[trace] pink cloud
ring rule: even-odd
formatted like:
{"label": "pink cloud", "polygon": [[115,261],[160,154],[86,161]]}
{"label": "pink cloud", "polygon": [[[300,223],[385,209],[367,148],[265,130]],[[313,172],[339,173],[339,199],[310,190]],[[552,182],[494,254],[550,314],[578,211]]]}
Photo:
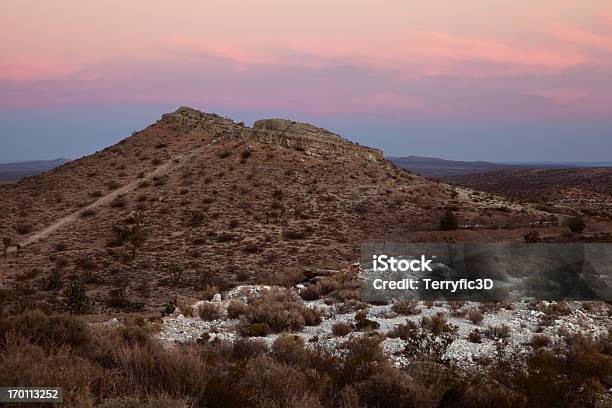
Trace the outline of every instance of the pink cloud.
{"label": "pink cloud", "polygon": [[612,26],[612,7],[611,9],[605,10],[601,12],[600,17],[603,22],[608,25]]}
{"label": "pink cloud", "polygon": [[588,96],[589,96],[590,92],[586,90],[574,89],[552,89],[548,90],[541,90],[529,91],[524,94],[531,95],[540,96],[545,98],[549,100],[553,103],[557,105],[565,105],[574,103],[583,99]]}
{"label": "pink cloud", "polygon": [[578,46],[607,51],[612,51],[612,34],[607,35],[594,33],[573,25],[556,23],[551,23],[552,29],[550,35],[566,43],[573,44]]}
{"label": "pink cloud", "polygon": [[56,79],[64,78],[76,72],[77,66],[69,63],[46,60],[28,59],[21,58],[8,62],[0,63],[0,81],[17,82],[17,83]]}

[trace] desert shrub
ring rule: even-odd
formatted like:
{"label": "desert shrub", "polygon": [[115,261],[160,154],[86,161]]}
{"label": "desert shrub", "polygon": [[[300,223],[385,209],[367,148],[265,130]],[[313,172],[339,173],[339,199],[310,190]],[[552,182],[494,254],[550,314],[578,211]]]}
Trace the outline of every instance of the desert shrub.
{"label": "desert shrub", "polygon": [[527,243],[535,243],[539,242],[540,238],[540,236],[539,231],[535,230],[533,230],[523,235],[524,242]]}
{"label": "desert shrub", "polygon": [[260,298],[252,299],[249,305],[249,309],[245,316],[244,316],[249,323],[266,323],[273,331],[278,332],[286,330],[301,330],[306,323],[316,324],[318,319],[313,319],[313,315],[314,311],[302,305],[291,291],[282,289],[273,289],[264,293]]}
{"label": "desert shrub", "polygon": [[246,243],[243,247],[243,251],[251,254],[259,252],[260,248],[258,244],[256,243]]}
{"label": "desert shrub", "polygon": [[378,322],[371,320],[367,318],[367,310],[361,310],[355,314],[355,319],[356,323],[355,326],[359,331],[366,330],[376,330],[381,326]]}
{"label": "desert shrub", "polygon": [[17,233],[22,235],[30,233],[32,230],[32,224],[26,223],[18,223],[15,228],[15,229]]}
{"label": "desert shrub", "polygon": [[388,332],[387,336],[391,338],[399,338],[403,340],[407,340],[413,337],[419,333],[420,329],[418,325],[412,321],[406,319],[406,323],[397,325]]}
{"label": "desert shrub", "polygon": [[567,220],[567,226],[570,230],[571,232],[575,233],[579,233],[583,232],[586,226],[584,219],[582,217],[576,216],[577,217],[572,217]]}
{"label": "desert shrub", "polygon": [[56,243],[53,247],[54,251],[58,252],[62,252],[66,250],[67,247],[65,243],[61,242],[60,243]]}
{"label": "desert shrub", "polygon": [[52,269],[43,281],[43,290],[50,291],[56,290],[62,287],[61,277],[57,269]]}
{"label": "desert shrub", "polygon": [[155,159],[152,159],[152,164],[156,166],[161,164],[162,163],[161,159],[157,158],[153,158]]}
{"label": "desert shrub", "polygon": [[216,285],[212,284],[206,284],[201,290],[201,294],[202,298],[209,301],[213,299],[214,296],[220,292],[219,288]]}
{"label": "desert shrub", "polygon": [[316,285],[322,296],[326,296],[342,302],[353,300],[358,298],[361,285],[358,274],[358,270],[354,268],[350,268],[322,278]]}
{"label": "desert shrub", "polygon": [[177,296],[176,301],[176,305],[180,310],[183,315],[189,317],[194,317],[195,311],[193,306],[196,302],[196,299],[184,296]]}
{"label": "desert shrub", "polygon": [[309,285],[302,289],[299,293],[299,294],[301,298],[307,301],[313,301],[319,299],[320,299],[320,291],[317,286],[313,285]]}
{"label": "desert shrub", "polygon": [[336,322],[332,327],[332,333],[336,336],[341,337],[345,336],[351,332],[352,332],[352,326],[350,323],[346,322]]}
{"label": "desert shrub", "polygon": [[90,270],[97,269],[97,264],[93,256],[86,254],[78,256],[75,260],[75,263],[76,267],[87,270]]}
{"label": "desert shrub", "polygon": [[14,335],[26,340],[31,343],[50,349],[59,348],[63,346],[78,347],[86,344],[91,341],[92,334],[86,322],[79,318],[64,314],[47,315],[37,310],[33,310],[8,318],[0,319],[0,349],[5,345],[9,336]]}
{"label": "desert shrub", "polygon": [[93,300],[87,295],[85,287],[79,282],[71,282],[69,286],[63,292],[65,298],[64,305],[65,310],[73,314],[85,314],[90,312],[93,308]]}
{"label": "desert shrub", "polygon": [[449,333],[456,331],[456,327],[448,323],[446,318],[442,312],[438,312],[435,316],[429,317],[422,317],[420,322],[422,327],[427,329],[431,331],[435,335],[448,332]]}
{"label": "desert shrub", "polygon": [[466,311],[462,309],[466,302],[462,301],[448,301],[448,304],[451,310],[451,315],[457,317],[463,317],[466,313]]}
{"label": "desert shrub", "polygon": [[91,192],[89,195],[94,198],[97,198],[102,196],[103,195],[102,191],[98,190],[94,190],[96,191]]}
{"label": "desert shrub", "polygon": [[306,233],[304,230],[294,229],[283,229],[283,230],[282,234],[284,238],[289,239],[303,239],[306,237]]}
{"label": "desert shrub", "polygon": [[456,230],[458,227],[458,221],[456,215],[452,212],[449,208],[441,218],[440,221],[440,229],[445,231],[452,230]]}
{"label": "desert shrub", "polygon": [[225,149],[217,152],[217,157],[223,159],[228,157],[231,155],[231,151],[227,149]]}
{"label": "desert shrub", "polygon": [[241,156],[242,159],[246,159],[252,156],[252,152],[253,151],[247,148],[242,151],[240,156]]}
{"label": "desert shrub", "polygon": [[381,367],[366,379],[355,384],[354,387],[364,405],[370,407],[411,407],[415,408],[428,405],[430,399],[426,387],[411,380],[398,369],[387,364]]}
{"label": "desert shrub", "polygon": [[365,202],[361,202],[354,205],[353,209],[357,214],[361,214],[362,215],[367,214],[370,210],[370,206]]}
{"label": "desert shrub", "polygon": [[110,207],[115,208],[121,208],[125,207],[126,203],[126,201],[125,197],[121,196],[117,196],[111,201],[110,206]]}
{"label": "desert shrub", "polygon": [[207,321],[215,320],[220,318],[221,314],[219,306],[217,303],[204,303],[199,306],[198,310],[198,314],[201,319]]}
{"label": "desert shrub", "polygon": [[272,355],[276,360],[284,363],[293,364],[301,363],[305,361],[307,357],[307,352],[304,346],[304,339],[300,336],[283,333],[275,339],[272,345]]}
{"label": "desert shrub", "polygon": [[228,304],[226,309],[228,316],[232,319],[236,319],[242,316],[248,312],[249,307],[246,303],[236,300],[231,300]]}
{"label": "desert shrub", "polygon": [[392,311],[400,315],[415,315],[421,313],[421,310],[417,308],[417,302],[411,301],[399,300],[392,305]]}
{"label": "desert shrub", "polygon": [[468,312],[468,319],[474,324],[479,324],[483,321],[484,317],[481,311],[477,309],[473,309]]}
{"label": "desert shrub", "polygon": [[106,182],[106,185],[109,190],[113,190],[118,189],[121,185],[120,183],[115,180],[110,180]]}
{"label": "desert shrub", "polygon": [[473,343],[481,343],[482,341],[482,336],[481,332],[477,329],[475,329],[469,333],[467,337],[468,340]]}
{"label": "desert shrub", "polygon": [[488,326],[485,332],[485,335],[490,338],[495,340],[504,339],[510,337],[510,327],[505,324],[501,324],[503,325],[495,326],[491,326],[493,325]]}
{"label": "desert shrub", "polygon": [[163,309],[161,313],[162,313],[162,316],[166,316],[170,315],[174,313],[176,309],[176,305],[172,302],[169,302],[165,304]]}
{"label": "desert shrub", "polygon": [[180,264],[176,263],[171,263],[163,267],[167,278],[166,279],[169,285],[174,287],[178,286],[183,282],[184,272],[184,266]]}
{"label": "desert shrub", "polygon": [[265,342],[261,340],[257,340],[246,338],[238,338],[233,344],[233,357],[239,359],[250,359],[263,354],[267,352],[268,348]]}
{"label": "desert shrub", "polygon": [[219,243],[227,242],[231,241],[235,238],[233,234],[224,232],[217,235],[216,240]]}
{"label": "desert shrub", "polygon": [[241,333],[246,336],[253,337],[265,337],[273,331],[267,323],[256,323],[248,324],[248,323],[241,326]]}
{"label": "desert shrub", "polygon": [[144,310],[145,303],[141,300],[137,299],[130,299],[125,297],[115,296],[110,296],[105,302],[108,307],[117,308],[129,313],[134,312],[138,312]]}
{"label": "desert shrub", "polygon": [[591,337],[582,335],[575,335],[570,338],[569,351],[567,357],[567,362],[570,371],[584,380],[590,378],[597,378],[599,381],[606,382],[612,370],[612,340],[611,331],[609,331],[607,336],[603,336],[596,340]]}
{"label": "desert shrub", "polygon": [[547,316],[551,318],[557,318],[560,316],[566,316],[571,314],[571,309],[567,302],[549,302],[551,303],[545,302],[547,303],[541,303],[536,306],[536,309],[542,312]]}
{"label": "desert shrub", "polygon": [[306,307],[302,311],[302,316],[304,319],[306,327],[307,326],[315,326],[321,323],[321,318],[320,313],[316,310],[315,309]]}
{"label": "desert shrub", "polygon": [[550,346],[552,342],[551,340],[548,336],[540,334],[537,334],[533,335],[529,344],[534,349],[546,347]]}
{"label": "desert shrub", "polygon": [[95,209],[91,208],[87,208],[81,212],[80,215],[82,218],[91,217],[95,215]]}
{"label": "desert shrub", "polygon": [[3,254],[4,258],[6,258],[8,249],[13,245],[13,242],[11,238],[9,237],[4,237],[2,241],[3,241]]}
{"label": "desert shrub", "polygon": [[155,145],[155,148],[159,149],[166,148],[168,146],[167,143],[159,143]]}
{"label": "desert shrub", "polygon": [[185,211],[185,215],[187,222],[188,225],[192,227],[198,227],[202,225],[205,219],[204,215],[201,210],[197,209],[186,209]]}

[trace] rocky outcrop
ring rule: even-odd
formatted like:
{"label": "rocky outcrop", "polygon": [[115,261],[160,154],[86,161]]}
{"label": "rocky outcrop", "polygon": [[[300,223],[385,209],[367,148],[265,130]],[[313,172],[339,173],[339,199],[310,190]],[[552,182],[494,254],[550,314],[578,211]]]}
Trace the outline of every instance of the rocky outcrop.
{"label": "rocky outcrop", "polygon": [[160,122],[187,133],[205,132],[233,137],[241,137],[251,141],[276,145],[302,151],[309,155],[329,157],[361,157],[370,160],[383,160],[384,156],[382,151],[353,143],[325,129],[308,124],[282,119],[267,119],[255,121],[253,128],[245,127],[243,123],[235,123],[231,120],[215,114],[205,113],[189,107],[181,107],[174,112],[164,114]]}
{"label": "rocky outcrop", "polygon": [[246,128],[241,124],[234,123],[231,119],[224,118],[216,114],[207,113],[188,107],[182,106],[175,111],[170,113],[163,114],[160,123],[169,125],[185,133],[207,132],[216,134],[223,133],[230,133],[235,136],[239,136]]}
{"label": "rocky outcrop", "polygon": [[258,142],[279,145],[285,147],[303,151],[308,154],[322,156],[341,156],[346,157],[357,156],[372,160],[383,160],[383,151],[366,147],[355,144],[325,129],[316,127],[312,125],[281,119],[266,119],[256,121],[251,131],[251,135],[252,139]]}

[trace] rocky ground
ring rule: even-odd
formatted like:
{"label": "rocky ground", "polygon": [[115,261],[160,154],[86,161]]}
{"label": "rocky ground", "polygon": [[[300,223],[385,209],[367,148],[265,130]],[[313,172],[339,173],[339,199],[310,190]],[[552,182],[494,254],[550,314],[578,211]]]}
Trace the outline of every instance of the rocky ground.
{"label": "rocky ground", "polygon": [[[420,327],[422,319],[443,315],[446,323],[441,333],[447,332],[454,339],[445,351],[443,357],[451,360],[459,366],[474,366],[491,360],[501,349],[505,352],[528,353],[536,346],[550,347],[563,343],[563,339],[574,334],[597,336],[604,335],[612,328],[611,311],[609,304],[589,302],[516,302],[495,306],[472,302],[458,303],[437,302],[433,303],[419,302],[416,306],[417,314],[407,316],[396,313],[392,304],[367,306],[367,318],[377,323],[379,328],[362,331],[353,331],[345,336],[334,335],[333,326],[340,321],[355,325],[355,311],[346,312],[347,306],[341,303],[329,305],[320,299],[312,301],[300,300],[305,306],[318,310],[321,314],[321,323],[315,326],[307,326],[295,334],[301,336],[308,346],[321,345],[332,350],[352,336],[372,335],[375,331],[388,336],[381,345],[397,366],[409,363],[403,352],[408,342],[399,338],[393,338],[392,329],[411,321]],[[233,341],[241,336],[238,331],[239,320],[227,317],[226,310],[228,303],[233,300],[248,302],[249,298],[272,288],[268,286],[239,286],[210,302],[200,301],[194,305],[195,310],[204,303],[216,303],[220,306],[221,318],[206,322],[199,317],[187,317],[178,309],[172,314],[163,318],[163,324],[157,337],[167,346],[183,342],[190,342],[205,338],[212,342],[216,339]],[[482,322],[471,322],[469,311],[482,311]],[[280,334],[276,333],[260,338],[270,346]],[[482,335],[479,343],[467,339],[476,329]],[[499,333],[491,334],[491,329],[504,327]],[[541,340],[537,345],[532,344],[534,337]],[[302,288],[298,285],[293,289],[298,293]]]}

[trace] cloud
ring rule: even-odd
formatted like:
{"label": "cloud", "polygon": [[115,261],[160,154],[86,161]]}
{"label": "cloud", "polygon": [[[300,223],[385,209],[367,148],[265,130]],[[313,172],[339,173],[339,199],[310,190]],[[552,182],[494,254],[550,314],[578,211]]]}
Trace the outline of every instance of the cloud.
{"label": "cloud", "polygon": [[572,44],[581,47],[582,50],[584,46],[592,50],[605,51],[612,54],[612,34],[600,34],[589,31],[574,25],[557,23],[550,23],[552,29],[550,35],[566,44]]}
{"label": "cloud", "polygon": [[524,93],[527,95],[531,95],[544,97],[553,103],[557,105],[565,105],[574,103],[584,99],[585,97],[589,96],[589,91],[585,90],[573,89],[550,89],[548,90],[540,90],[528,91]]}
{"label": "cloud", "polygon": [[0,81],[16,83],[50,80],[66,78],[70,76],[76,72],[78,68],[76,64],[33,58],[20,58],[0,63]]}

